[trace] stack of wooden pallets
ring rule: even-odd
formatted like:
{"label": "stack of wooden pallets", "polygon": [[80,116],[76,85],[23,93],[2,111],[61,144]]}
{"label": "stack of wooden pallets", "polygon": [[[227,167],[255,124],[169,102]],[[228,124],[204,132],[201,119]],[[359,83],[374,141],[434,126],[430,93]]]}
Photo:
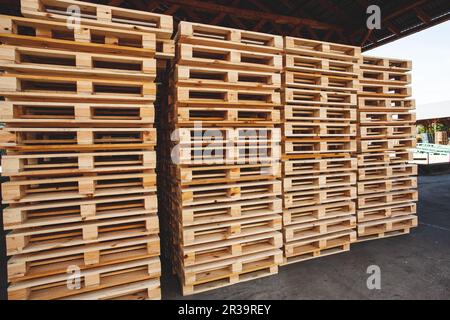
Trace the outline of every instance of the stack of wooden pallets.
{"label": "stack of wooden pallets", "polygon": [[370,57],[364,56],[361,65],[361,90],[359,94],[358,112],[359,116],[358,149],[358,240],[361,241],[408,233],[411,228],[417,226],[416,206],[414,202],[417,201],[417,165],[407,163],[413,158],[410,149],[415,147],[416,140],[415,115],[412,111],[415,107],[414,100],[409,99],[411,93],[410,82],[411,62],[402,60]]}
{"label": "stack of wooden pallets", "polygon": [[[0,16],[0,66],[2,73],[0,78],[1,120],[6,125],[0,133],[0,145],[7,150],[7,155],[2,157],[2,174],[11,180],[2,185],[2,201],[9,206],[4,211],[4,228],[9,231],[6,239],[8,260],[8,299],[160,299],[159,224],[157,214],[155,155],[156,131],[153,127],[154,112],[156,64],[155,55],[157,28],[141,27],[141,22],[150,18],[162,20],[162,16],[115,8],[113,15],[126,16],[128,20],[111,23],[105,6],[83,5],[81,11],[97,9],[97,18],[82,18],[79,27],[69,28],[66,22],[59,21],[59,15],[45,14],[44,10],[51,12],[67,4],[79,4],[73,1],[30,1],[22,1],[24,15],[38,18]],[[170,33],[169,26],[164,24],[164,32]]]}
{"label": "stack of wooden pallets", "polygon": [[304,39],[285,37],[285,46],[283,89],[284,112],[283,117],[283,195],[284,199],[283,214],[283,224],[285,263],[291,263],[349,250],[350,243],[355,241],[356,214],[355,210],[356,186],[356,110],[358,83],[358,65],[361,57],[360,48]]}
{"label": "stack of wooden pallets", "polygon": [[[21,0],[23,17],[0,16],[0,122],[5,124],[0,133],[0,147],[7,150],[2,159],[2,175],[10,179],[2,185],[3,216],[8,256],[8,299],[160,299],[160,245],[180,280],[184,296],[277,273],[278,266],[349,250],[351,242],[404,234],[416,225],[417,167],[409,163],[415,142],[414,100],[410,100],[410,61],[361,56],[361,48],[303,39],[277,36],[181,21],[173,44],[173,19],[168,16],[70,0]],[[159,240],[159,219],[164,242]]]}
{"label": "stack of wooden pallets", "polygon": [[171,79],[171,103],[162,122],[167,123],[162,144],[167,147],[159,155],[165,159],[163,167],[165,179],[163,216],[167,216],[167,222],[174,272],[179,276],[185,295],[199,292],[276,273],[282,260],[281,205],[280,156],[280,128],[275,128],[280,122],[280,93],[276,91],[280,87],[282,62],[282,37],[192,23],[181,22],[176,37],[176,62],[173,67]]}

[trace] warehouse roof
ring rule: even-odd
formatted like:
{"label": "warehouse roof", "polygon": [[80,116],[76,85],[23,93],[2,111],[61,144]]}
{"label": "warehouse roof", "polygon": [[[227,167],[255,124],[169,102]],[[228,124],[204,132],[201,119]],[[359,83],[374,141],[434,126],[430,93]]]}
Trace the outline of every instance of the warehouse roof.
{"label": "warehouse roof", "polygon": [[[89,2],[118,6],[165,14],[172,15],[178,20],[184,20],[268,33],[315,39],[326,41],[362,46],[366,50],[379,46],[432,26],[450,19],[450,0],[372,0],[281,0],[277,1],[269,0],[207,0],[90,0]],[[369,16],[366,12],[368,5],[376,4],[381,8],[382,22],[380,30],[367,30],[366,21]],[[20,14],[20,0],[3,0],[4,5],[1,9],[2,13]]]}

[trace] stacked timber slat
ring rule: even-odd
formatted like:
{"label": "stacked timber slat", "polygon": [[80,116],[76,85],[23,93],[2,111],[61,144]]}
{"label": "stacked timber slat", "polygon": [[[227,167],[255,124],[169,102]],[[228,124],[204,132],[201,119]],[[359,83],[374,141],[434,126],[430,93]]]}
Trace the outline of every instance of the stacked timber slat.
{"label": "stacked timber slat", "polygon": [[358,144],[358,241],[368,240],[409,233],[410,228],[417,226],[416,206],[417,196],[417,169],[416,165],[408,163],[412,158],[411,148],[415,148],[415,125],[414,100],[410,99],[411,93],[410,82],[411,62],[402,60],[370,57],[364,56],[361,65],[361,88],[358,99],[358,113],[359,119]]}
{"label": "stacked timber slat", "polygon": [[[0,78],[1,120],[5,125],[0,134],[0,146],[8,151],[2,158],[2,174],[11,180],[2,185],[2,201],[9,206],[3,212],[4,229],[10,230],[6,237],[8,264],[8,299],[160,299],[160,248],[156,190],[156,131],[154,125],[154,112],[156,65],[155,55],[156,39],[154,30],[119,27],[108,23],[82,23],[78,28],[68,28],[66,23],[42,19],[40,9],[74,1],[39,1],[39,7],[34,6],[35,1],[23,1],[24,14],[35,15],[40,19],[0,16],[0,66],[2,73]],[[128,20],[144,21],[148,14],[126,10]]]}
{"label": "stacked timber slat", "polygon": [[164,213],[167,217],[174,272],[178,274],[185,295],[196,293],[276,273],[282,260],[281,205],[280,156],[280,128],[275,128],[280,122],[280,88],[282,61],[282,37],[206,25],[181,22],[176,37],[176,64],[172,67],[171,102],[166,115],[167,123],[163,144],[167,146],[160,156],[164,157],[165,186]]}
{"label": "stacked timber slat", "polygon": [[349,246],[356,238],[356,213],[355,209],[356,187],[356,110],[358,83],[358,64],[361,57],[360,48],[304,39],[286,37],[283,82],[283,101],[284,105],[283,122],[283,224],[285,263],[291,263],[349,250]]}

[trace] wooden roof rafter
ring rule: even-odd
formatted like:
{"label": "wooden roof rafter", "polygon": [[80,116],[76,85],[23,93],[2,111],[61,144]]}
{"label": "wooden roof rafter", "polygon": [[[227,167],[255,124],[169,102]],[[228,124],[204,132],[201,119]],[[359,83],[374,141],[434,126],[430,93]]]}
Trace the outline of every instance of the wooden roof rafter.
{"label": "wooden roof rafter", "polygon": [[328,29],[332,28],[341,29],[341,27],[307,18],[300,18],[293,16],[289,16],[266,12],[253,10],[221,5],[215,3],[196,0],[191,0],[187,1],[181,0],[160,0],[167,3],[183,5],[209,12],[223,12],[233,16],[253,20],[265,19],[278,24],[289,24],[294,25],[301,24],[314,29]]}

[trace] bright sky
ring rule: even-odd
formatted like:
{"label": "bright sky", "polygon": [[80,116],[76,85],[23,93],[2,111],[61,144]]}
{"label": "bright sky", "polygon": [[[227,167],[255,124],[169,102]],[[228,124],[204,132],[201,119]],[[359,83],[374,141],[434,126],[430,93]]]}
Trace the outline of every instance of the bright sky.
{"label": "bright sky", "polygon": [[438,25],[369,51],[364,52],[364,54],[373,56],[399,58],[412,60],[413,64],[412,79],[412,88],[413,98],[416,98],[418,113],[421,107],[434,102],[449,101],[450,105],[450,20]]}

